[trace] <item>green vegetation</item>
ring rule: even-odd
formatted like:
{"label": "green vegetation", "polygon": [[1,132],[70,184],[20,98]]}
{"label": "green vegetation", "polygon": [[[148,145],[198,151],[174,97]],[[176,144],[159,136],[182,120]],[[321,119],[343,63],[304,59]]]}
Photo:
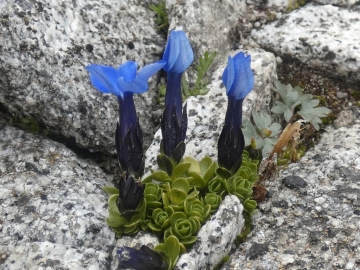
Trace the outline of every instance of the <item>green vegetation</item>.
{"label": "green vegetation", "polygon": [[258,169],[258,160],[251,160],[248,153],[244,151],[242,157],[242,164],[238,171],[233,174],[220,166],[210,158],[206,157],[199,162],[192,158],[186,156],[178,165],[165,155],[159,154],[157,161],[160,169],[153,172],[142,181],[145,185],[143,201],[131,215],[125,216],[120,213],[116,204],[119,194],[118,189],[111,187],[103,188],[110,196],[108,204],[109,217],[105,221],[111,227],[118,237],[136,234],[140,229],[150,231],[162,238],[163,242],[153,249],[164,254],[170,270],[174,267],[181,253],[183,253],[195,243],[197,234],[201,227],[218,208],[224,197],[228,194],[232,194],[238,197],[244,206],[244,212],[249,216],[254,213],[257,203],[252,198],[252,187],[259,180]]}
{"label": "green vegetation", "polygon": [[[273,149],[278,140],[282,130],[290,123],[294,123],[296,120],[303,119],[307,123],[308,123],[317,131],[319,131],[322,120],[319,118],[324,118],[331,112],[328,108],[319,106],[320,100],[310,94],[305,94],[299,86],[293,87],[290,84],[286,85],[282,84],[277,80],[275,80],[274,85],[275,89],[274,90],[277,94],[277,99],[274,106],[271,108],[272,116],[264,112],[260,113],[252,112],[252,121],[244,118],[242,130],[245,140],[245,146],[249,147],[253,150],[260,150],[262,157],[266,157]],[[293,144],[290,143],[288,147],[283,152],[281,156],[281,164],[285,164],[287,159],[293,161],[297,161],[305,152],[304,147],[300,147],[299,151],[294,148]],[[277,118],[278,122],[273,123],[272,119]]]}
{"label": "green vegetation", "polygon": [[[204,56],[200,57],[198,65],[196,65],[197,74],[197,78],[194,87],[190,88],[187,82],[186,83],[186,78],[184,75],[182,78],[182,96],[183,100],[185,100],[191,96],[203,95],[207,94],[209,90],[206,86],[207,86],[209,82],[204,77],[206,73],[211,66],[216,56],[216,52],[208,53],[210,52],[205,52]],[[166,86],[164,85],[159,85],[160,101],[162,100],[166,93]]]}
{"label": "green vegetation", "polygon": [[154,5],[152,4],[148,7],[156,13],[155,23],[160,30],[166,33],[168,32],[169,25],[168,20],[165,1],[161,1],[158,5]]}

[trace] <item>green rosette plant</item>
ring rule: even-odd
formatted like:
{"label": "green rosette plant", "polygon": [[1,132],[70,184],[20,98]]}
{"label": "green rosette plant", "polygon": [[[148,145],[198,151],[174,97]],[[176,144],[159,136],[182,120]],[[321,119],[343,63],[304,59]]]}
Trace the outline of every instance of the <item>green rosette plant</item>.
{"label": "green rosette plant", "polygon": [[116,237],[120,237],[125,234],[128,235],[136,234],[140,228],[145,229],[147,228],[145,220],[146,216],[146,198],[142,202],[136,209],[137,214],[132,215],[129,219],[123,216],[120,212],[117,205],[117,201],[120,194],[113,194],[108,201],[108,208],[109,216],[106,220],[106,222],[112,229],[116,233]]}
{"label": "green rosette plant", "polygon": [[254,184],[258,180],[260,176],[258,173],[258,165],[259,161],[257,160],[252,160],[249,155],[249,153],[245,150],[244,149],[242,156],[242,165],[239,169],[234,175],[236,176],[240,176],[245,179]]}
{"label": "green rosette plant", "polygon": [[170,218],[174,212],[173,208],[171,207],[167,207],[166,210],[161,209],[163,208],[158,208],[154,210],[151,217],[151,221],[148,224],[148,228],[153,232],[156,234],[160,234],[167,229],[170,225]]}
{"label": "green rosette plant", "polygon": [[185,247],[195,243],[196,239],[197,239],[196,234],[199,230],[201,226],[199,219],[195,217],[187,217],[184,212],[175,212],[170,218],[170,227],[165,231],[164,236],[165,240],[172,235],[176,237],[179,241],[182,246],[186,249]]}
{"label": "green rosette plant", "polygon": [[217,168],[218,167],[216,162],[214,162],[211,158],[206,156],[199,162],[197,162],[194,158],[188,157],[184,157],[184,162],[189,163],[191,164],[188,170],[187,175],[191,177],[189,179],[188,177],[189,184],[194,186],[198,188],[203,188],[207,185],[208,181],[212,179],[215,175],[215,172]]}
{"label": "green rosette plant", "polygon": [[208,217],[211,211],[211,205],[204,205],[204,203],[200,200],[196,198],[192,198],[194,199],[186,200],[184,202],[184,210],[185,214],[189,217],[197,217],[202,224]]}
{"label": "green rosette plant", "polygon": [[163,207],[162,206],[161,198],[162,194],[162,190],[159,185],[158,185],[154,183],[148,183],[145,186],[144,193],[144,197],[146,200],[147,204],[147,208],[148,210],[152,210]]}
{"label": "green rosette plant", "polygon": [[206,195],[202,198],[201,199],[204,205],[209,205],[211,210],[210,209],[210,214],[214,213],[218,208],[222,201],[222,197],[215,193],[206,193]]}

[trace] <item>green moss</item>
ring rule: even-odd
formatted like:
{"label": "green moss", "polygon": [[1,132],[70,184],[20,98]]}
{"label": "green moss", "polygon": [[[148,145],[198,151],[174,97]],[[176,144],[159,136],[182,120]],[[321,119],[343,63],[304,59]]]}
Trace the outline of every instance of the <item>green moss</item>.
{"label": "green moss", "polygon": [[300,7],[305,5],[307,1],[305,0],[290,0],[288,3],[288,5],[285,10],[285,13],[289,13],[294,10],[299,8]]}
{"label": "green moss", "polygon": [[227,255],[223,257],[220,263],[215,266],[214,266],[213,270],[217,270],[221,269],[221,268],[224,264],[230,260],[230,256],[228,255]]}

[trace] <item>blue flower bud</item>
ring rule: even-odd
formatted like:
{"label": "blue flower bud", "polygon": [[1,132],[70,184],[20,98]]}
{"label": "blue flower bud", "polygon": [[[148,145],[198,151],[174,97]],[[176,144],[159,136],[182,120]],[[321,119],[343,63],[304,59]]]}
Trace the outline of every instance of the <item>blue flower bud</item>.
{"label": "blue flower bud", "polygon": [[163,139],[162,144],[162,150],[164,154],[172,158],[176,162],[178,163],[182,157],[185,151],[185,146],[184,142],[186,134],[187,124],[187,117],[186,106],[182,110],[182,103],[181,80],[184,72],[193,61],[194,57],[192,49],[188,39],[183,31],[171,31],[165,50],[163,59],[167,64],[163,67],[167,74],[167,85],[165,97],[165,108],[162,120],[161,127]]}
{"label": "blue flower bud", "polygon": [[120,212],[121,213],[125,213],[127,211],[131,210],[135,210],[141,202],[144,196],[143,194],[144,192],[144,187],[141,182],[142,181],[136,181],[133,176],[126,172],[125,172],[121,174],[121,175],[119,183],[119,196],[117,202],[117,206]]}
{"label": "blue flower bud", "polygon": [[245,144],[244,137],[241,129],[242,123],[242,104],[245,97],[252,89],[254,85],[254,76],[250,66],[251,62],[250,56],[245,56],[243,52],[240,52],[232,58],[229,56],[227,65],[222,76],[223,82],[226,88],[226,92],[228,96],[228,105],[225,120],[225,124],[220,135],[218,143],[218,161],[220,166],[225,168],[234,173],[238,170],[242,162],[242,154]]}

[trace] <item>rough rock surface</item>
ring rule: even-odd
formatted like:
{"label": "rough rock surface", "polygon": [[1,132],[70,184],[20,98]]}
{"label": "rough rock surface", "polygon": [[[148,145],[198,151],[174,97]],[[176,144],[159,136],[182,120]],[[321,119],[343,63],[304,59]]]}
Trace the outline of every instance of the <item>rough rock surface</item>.
{"label": "rough rock surface", "polygon": [[242,231],[244,224],[244,219],[242,215],[243,210],[243,206],[237,197],[233,195],[225,197],[217,212],[211,218],[200,230],[197,236],[198,238],[191,250],[180,257],[175,269],[177,270],[184,269],[189,270],[212,269],[221,262],[222,259],[229,253],[236,238]]}
{"label": "rough rock surface", "polygon": [[32,135],[6,125],[0,121],[0,251],[1,261],[0,268],[5,270],[30,269],[106,269],[110,267],[112,250],[115,242],[114,234],[109,227],[105,225],[105,219],[107,215],[107,196],[101,187],[111,185],[111,176],[107,175],[95,164],[77,157],[74,153],[62,145],[41,137]]}
{"label": "rough rock surface", "polygon": [[205,1],[189,0],[185,1],[170,0],[166,1],[168,13],[170,28],[180,27],[187,32],[195,53],[195,61],[207,51],[217,51],[217,57],[213,66],[217,67],[222,63],[223,59],[233,48],[231,37],[232,29],[243,16],[247,9],[245,1],[241,0],[215,1]]}
{"label": "rough rock surface", "polygon": [[360,37],[358,34],[360,30],[360,21],[358,11],[349,10],[329,5],[320,6],[313,4],[309,4],[282,17],[278,20],[260,29],[254,29],[251,35],[260,46],[269,50],[282,57],[296,59],[314,68],[323,70],[329,75],[355,82],[360,80],[360,73],[358,72],[360,68]]}
{"label": "rough rock surface", "polygon": [[275,181],[267,184],[271,197],[259,205],[261,211],[254,219],[254,228],[247,240],[231,257],[230,261],[223,266],[221,270],[232,269],[360,269],[360,169],[360,120],[356,120],[356,124],[347,128],[343,127],[335,130],[331,127],[327,128],[320,142],[297,163],[291,164],[286,170],[282,171]]}
{"label": "rough rock surface", "polygon": [[[31,116],[66,137],[71,138],[78,144],[95,151],[114,152],[113,143],[114,126],[117,120],[116,98],[99,93],[90,84],[84,66],[89,63],[116,65],[128,60],[138,60],[141,66],[160,59],[166,40],[156,32],[152,12],[145,5],[158,1],[123,0],[87,1],[79,0],[49,1],[16,0],[12,1],[0,1],[0,105],[14,114]],[[244,113],[248,117],[253,109],[260,110],[268,104],[272,77],[276,77],[275,56],[259,48],[253,50],[253,38],[261,48],[272,51],[283,58],[291,58],[323,71],[330,75],[359,82],[359,0],[328,0],[325,6],[318,6],[312,3],[286,14],[281,13],[291,4],[298,1],[272,0],[265,4],[258,0],[237,1],[231,0],[216,1],[170,0],[167,4],[171,29],[178,26],[185,30],[194,46],[196,59],[206,51],[218,51],[218,57],[214,66],[215,72],[209,85],[210,91],[207,95],[188,99],[189,130],[186,154],[200,159],[207,154],[216,159],[216,142],[223,123],[226,107],[225,89],[221,84],[221,75],[226,62],[226,56],[239,47],[251,53],[256,85],[255,90],[245,101]],[[105,174],[94,164],[80,158],[63,146],[46,139],[0,124],[0,269],[116,269],[115,246],[125,245],[139,247],[140,243],[156,245],[157,239],[140,234],[134,238],[124,238],[116,242],[114,235],[105,223],[107,195],[100,189],[104,185],[111,185],[111,176]],[[360,203],[359,119],[354,125],[343,112],[343,120],[335,131],[329,126],[319,145],[309,151],[299,163],[290,165],[274,183],[268,183],[270,198],[260,205],[260,211],[254,218],[255,227],[247,242],[238,247],[222,269],[360,269]],[[137,99],[141,122],[150,117],[156,77],[152,82],[153,91]],[[159,147],[160,133],[157,133],[154,143],[148,152],[147,165],[153,166]],[[144,132],[152,133],[152,127],[143,124]],[[265,25],[270,16],[275,22]],[[357,111],[355,118],[360,119]]]}
{"label": "rough rock surface", "polygon": [[[227,105],[227,101],[226,90],[221,79],[226,63],[223,63],[214,74],[212,79],[212,83],[207,86],[211,90],[204,96],[191,97],[187,99],[188,119],[188,125],[185,156],[191,156],[200,161],[203,157],[209,156],[216,160],[217,158],[217,142],[224,122]],[[265,110],[269,110],[269,105],[271,97],[271,93],[273,78],[276,77],[276,62],[273,54],[264,51],[260,49],[252,49],[247,52],[251,57],[252,62],[250,67],[254,70],[255,78],[255,83],[254,90],[244,99],[243,113],[244,117],[249,117],[252,110],[260,111]],[[160,143],[162,137],[160,129],[154,136],[154,140],[146,153],[146,158],[145,162],[148,168],[157,169],[156,158],[159,153]]]}
{"label": "rough rock surface", "polygon": [[[20,0],[18,1],[0,1],[1,30],[0,63],[0,103],[13,114],[19,116],[32,116],[38,121],[44,123],[48,129],[71,139],[79,145],[90,150],[114,153],[114,137],[118,106],[115,97],[102,94],[90,85],[88,74],[84,67],[90,63],[116,66],[128,60],[138,61],[141,67],[145,65],[161,59],[166,40],[158,34],[153,19],[154,14],[141,0],[124,1],[115,0],[101,1],[66,0],[60,2],[48,0],[39,2]],[[144,95],[137,96],[137,103],[145,137],[153,136],[154,128],[150,118],[156,92],[152,83],[151,90]]]}

